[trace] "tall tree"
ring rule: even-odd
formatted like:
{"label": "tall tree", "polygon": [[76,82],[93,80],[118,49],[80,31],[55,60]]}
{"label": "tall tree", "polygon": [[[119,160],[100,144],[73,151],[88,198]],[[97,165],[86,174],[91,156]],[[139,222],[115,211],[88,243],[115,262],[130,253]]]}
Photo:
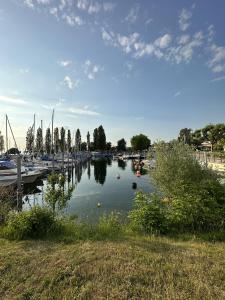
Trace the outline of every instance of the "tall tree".
{"label": "tall tree", "polygon": [[131,139],[131,145],[133,149],[133,150],[137,151],[146,150],[150,147],[151,143],[150,139],[145,135],[143,134],[138,134],[140,135],[133,136]]}
{"label": "tall tree", "polygon": [[64,127],[61,127],[60,132],[60,149],[63,154],[65,151],[65,131]]}
{"label": "tall tree", "polygon": [[27,152],[28,150],[31,154],[33,148],[34,138],[33,126],[31,127],[29,127],[27,132],[26,139],[26,146]]}
{"label": "tall tree", "polygon": [[117,143],[117,150],[120,151],[126,151],[126,142],[124,138],[120,139]]}
{"label": "tall tree", "polygon": [[45,141],[45,149],[48,155],[49,154],[51,153],[51,137],[52,139],[51,134],[50,128],[47,128],[46,132]]}
{"label": "tall tree", "polygon": [[106,148],[104,148],[108,151],[110,151],[112,147],[112,146],[111,142],[107,142],[106,144]]}
{"label": "tall tree", "polygon": [[87,149],[87,143],[86,142],[82,142],[80,146],[80,150],[82,151],[86,151]]}
{"label": "tall tree", "polygon": [[2,153],[4,150],[4,138],[2,134],[1,135],[1,130],[0,132],[0,152]]}
{"label": "tall tree", "polygon": [[39,127],[37,130],[36,139],[36,150],[39,152],[43,152],[43,135],[42,128]]}
{"label": "tall tree", "polygon": [[75,145],[76,151],[80,151],[81,139],[81,134],[79,128],[78,128],[75,135]]}
{"label": "tall tree", "polygon": [[98,138],[98,130],[99,129],[95,128],[93,134],[93,146],[94,150],[97,150],[98,148],[99,143]]}
{"label": "tall tree", "polygon": [[57,126],[54,130],[54,149],[55,153],[58,153],[59,151],[60,145],[59,134],[59,130]]}
{"label": "tall tree", "polygon": [[182,128],[184,129],[181,129],[179,134],[178,141],[182,142],[189,145],[191,144],[191,140],[192,134],[191,136],[192,129],[188,128],[190,129],[186,128]]}
{"label": "tall tree", "polygon": [[90,134],[88,130],[87,137],[87,150],[90,151]]}
{"label": "tall tree", "polygon": [[106,148],[106,137],[104,129],[102,125],[100,125],[98,129],[98,150],[105,150]]}
{"label": "tall tree", "polygon": [[71,134],[70,130],[68,130],[67,135],[67,148],[68,152],[71,152]]}

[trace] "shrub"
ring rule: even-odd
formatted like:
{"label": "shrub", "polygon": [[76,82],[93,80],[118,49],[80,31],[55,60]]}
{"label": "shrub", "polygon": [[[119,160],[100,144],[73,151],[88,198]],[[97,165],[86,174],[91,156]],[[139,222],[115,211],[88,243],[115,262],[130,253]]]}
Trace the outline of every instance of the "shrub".
{"label": "shrub", "polygon": [[130,212],[129,217],[130,218],[132,227],[139,230],[142,230],[148,233],[167,233],[168,228],[165,205],[162,201],[159,195],[155,194],[145,194],[142,192],[137,192],[134,203],[134,209]]}
{"label": "shrub", "polygon": [[34,206],[31,210],[27,211],[17,212],[11,212],[8,219],[7,223],[4,229],[4,234],[7,238],[19,240],[23,239],[27,239],[32,238],[30,239],[42,238],[49,234],[49,233],[53,232],[57,230],[57,223],[54,218],[52,212],[45,208],[42,208],[38,206]]}
{"label": "shrub", "polygon": [[122,231],[122,225],[120,221],[120,214],[115,212],[112,212],[108,215],[103,215],[100,219],[96,229],[96,238],[99,239],[110,238],[114,238],[118,236]]}

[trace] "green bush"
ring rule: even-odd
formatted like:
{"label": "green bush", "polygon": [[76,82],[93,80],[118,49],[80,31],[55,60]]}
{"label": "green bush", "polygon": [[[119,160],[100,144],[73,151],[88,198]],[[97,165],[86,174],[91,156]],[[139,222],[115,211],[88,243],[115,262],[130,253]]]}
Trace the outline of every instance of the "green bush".
{"label": "green bush", "polygon": [[160,196],[156,194],[145,194],[142,192],[137,192],[134,203],[134,209],[129,213],[129,217],[131,221],[131,224],[134,229],[142,230],[148,233],[166,233],[168,229],[168,224],[166,215],[166,211],[165,204],[161,200]]}
{"label": "green bush", "polygon": [[45,208],[42,208],[38,206],[34,206],[31,210],[27,211],[17,212],[12,211],[9,215],[6,225],[4,229],[4,234],[7,238],[19,240],[24,239],[33,239],[42,238],[48,235],[48,234],[57,230],[57,223],[54,218],[52,212]]}
{"label": "green bush", "polygon": [[122,225],[120,219],[120,214],[115,212],[112,212],[108,215],[103,215],[100,219],[96,229],[96,237],[97,239],[114,238],[118,237],[119,233],[123,232],[122,231]]}

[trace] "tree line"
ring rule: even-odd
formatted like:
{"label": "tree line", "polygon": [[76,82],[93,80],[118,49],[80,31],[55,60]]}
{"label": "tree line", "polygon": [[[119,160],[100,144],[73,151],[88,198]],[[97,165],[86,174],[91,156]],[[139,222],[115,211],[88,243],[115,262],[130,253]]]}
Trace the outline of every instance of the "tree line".
{"label": "tree line", "polygon": [[185,128],[181,129],[179,133],[178,140],[183,142],[186,144],[195,146],[197,149],[204,142],[209,141],[212,145],[213,150],[218,151],[222,151],[225,145],[225,124],[223,123],[220,123],[216,124],[209,124],[202,128],[194,131],[190,128]]}

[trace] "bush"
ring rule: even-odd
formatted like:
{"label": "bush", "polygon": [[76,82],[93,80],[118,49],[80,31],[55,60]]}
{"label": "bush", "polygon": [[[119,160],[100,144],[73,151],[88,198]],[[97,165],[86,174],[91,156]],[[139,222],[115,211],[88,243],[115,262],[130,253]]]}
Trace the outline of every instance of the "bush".
{"label": "bush", "polygon": [[48,234],[57,230],[57,223],[54,218],[52,212],[45,208],[42,208],[38,206],[34,206],[31,210],[27,211],[17,212],[11,212],[7,221],[6,225],[4,229],[4,234],[7,238],[19,240],[24,239],[33,239],[42,238],[48,235]]}
{"label": "bush", "polygon": [[129,217],[131,221],[131,224],[133,228],[138,230],[142,230],[147,233],[167,233],[168,228],[165,205],[158,194],[145,194],[142,192],[137,192],[134,203],[134,209],[130,212]]}
{"label": "bush", "polygon": [[97,239],[114,238],[118,236],[122,231],[122,225],[120,221],[120,214],[115,212],[112,212],[108,215],[103,215],[100,219],[96,229],[96,237]]}

